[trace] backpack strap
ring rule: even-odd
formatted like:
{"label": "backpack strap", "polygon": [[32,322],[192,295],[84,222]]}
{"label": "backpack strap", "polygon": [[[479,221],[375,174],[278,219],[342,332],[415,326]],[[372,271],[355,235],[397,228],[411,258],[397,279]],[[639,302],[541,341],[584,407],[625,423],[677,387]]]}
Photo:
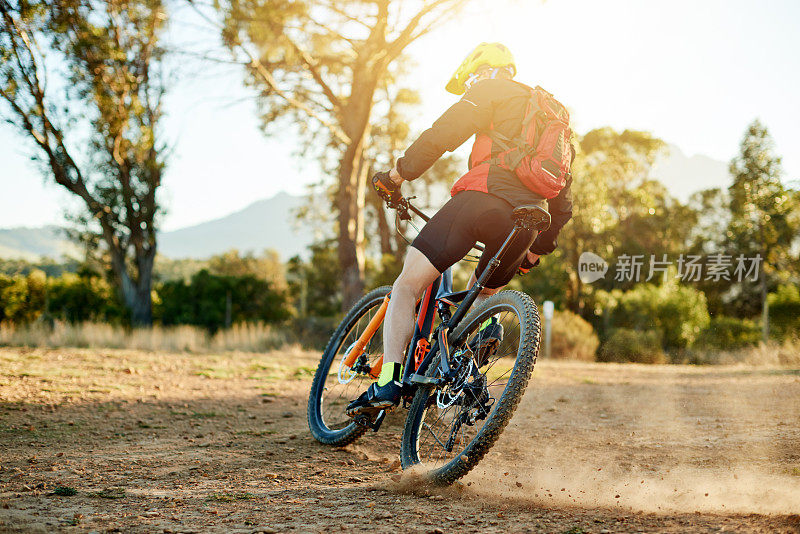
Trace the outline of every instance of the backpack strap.
{"label": "backpack strap", "polygon": [[531,93],[525,117],[522,122],[519,135],[515,137],[510,138],[492,129],[488,130],[486,134],[492,141],[495,144],[501,148],[501,152],[505,154],[506,158],[495,157],[488,160],[489,163],[494,165],[507,166],[512,172],[516,170],[523,160],[536,149],[536,142],[528,144],[525,137],[530,125],[535,119],[537,114],[538,102],[536,92],[539,90],[546,92],[538,86],[534,90],[524,84],[520,84],[527,88]]}

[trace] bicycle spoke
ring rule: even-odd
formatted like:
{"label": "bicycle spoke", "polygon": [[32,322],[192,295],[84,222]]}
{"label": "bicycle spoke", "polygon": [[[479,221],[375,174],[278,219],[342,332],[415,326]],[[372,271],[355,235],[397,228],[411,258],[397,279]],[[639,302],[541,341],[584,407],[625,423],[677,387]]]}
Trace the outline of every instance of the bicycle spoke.
{"label": "bicycle spoke", "polygon": [[[458,351],[454,349],[453,365],[459,365],[459,355],[469,350],[469,356],[475,363],[478,375],[468,375],[459,392],[448,389],[431,392],[433,405],[426,410],[421,422],[417,444],[417,456],[420,461],[428,463],[433,470],[451,461],[463,453],[475,438],[488,420],[508,384],[519,349],[521,334],[519,318],[515,310],[504,309],[497,311],[490,309],[486,315],[475,319],[473,330],[464,336],[464,345]],[[503,326],[503,335],[496,346],[485,345],[489,331],[480,327],[490,317],[496,317],[496,322]],[[447,391],[459,396],[453,403],[443,409],[435,406],[441,391]],[[483,380],[484,386],[475,386],[477,380]],[[481,358],[485,358],[482,368],[478,368]],[[488,358],[482,355],[481,350],[492,351],[486,353]]]}
{"label": "bicycle spoke", "polygon": [[[359,318],[353,326],[342,338],[336,353],[326,374],[326,382],[321,401],[321,414],[324,425],[333,430],[338,430],[352,424],[352,419],[345,414],[346,405],[365,389],[373,379],[367,375],[361,374],[352,377],[345,383],[340,383],[340,368],[348,350],[361,336],[379,309],[381,302],[376,302],[366,313]],[[363,353],[368,355],[368,363],[371,367],[383,353],[382,346],[382,328],[379,328],[366,345]]]}

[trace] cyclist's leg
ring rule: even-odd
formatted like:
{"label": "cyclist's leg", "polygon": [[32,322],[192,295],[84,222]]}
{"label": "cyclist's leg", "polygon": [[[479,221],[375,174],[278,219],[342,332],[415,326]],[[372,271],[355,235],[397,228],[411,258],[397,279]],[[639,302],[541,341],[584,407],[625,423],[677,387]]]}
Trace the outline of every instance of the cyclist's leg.
{"label": "cyclist's leg", "polygon": [[399,403],[402,385],[400,380],[404,349],[413,334],[415,303],[425,289],[446,269],[465,255],[475,241],[466,231],[458,231],[459,226],[455,223],[469,213],[470,196],[462,193],[452,199],[432,217],[409,248],[401,274],[394,283],[384,322],[384,360],[378,380],[370,385],[368,389],[348,405],[346,412],[351,415],[389,408]]}
{"label": "cyclist's leg", "polygon": [[441,274],[425,256],[415,248],[410,247],[404,262],[403,270],[393,285],[383,324],[384,350],[383,362],[378,380],[372,383],[366,391],[347,405],[346,412],[352,416],[373,412],[377,409],[391,409],[399,404],[402,388],[401,379],[404,348],[413,334],[415,305],[418,295]]}
{"label": "cyclist's leg", "polygon": [[404,357],[404,348],[413,335],[414,321],[414,313],[416,301],[425,289],[439,276],[440,272],[423,253],[413,247],[409,247],[402,271],[393,285],[391,296],[384,323],[384,364],[392,363],[402,364]]}
{"label": "cyclist's leg", "polygon": [[393,286],[392,294],[384,323],[384,345],[386,353],[384,362],[403,362],[403,350],[413,334],[415,303],[425,289],[429,285],[443,272],[452,265],[463,258],[475,242],[474,233],[471,228],[471,221],[477,216],[481,206],[480,200],[486,195],[474,192],[462,192],[450,199],[431,219],[422,229],[409,248],[404,264],[403,270]]}

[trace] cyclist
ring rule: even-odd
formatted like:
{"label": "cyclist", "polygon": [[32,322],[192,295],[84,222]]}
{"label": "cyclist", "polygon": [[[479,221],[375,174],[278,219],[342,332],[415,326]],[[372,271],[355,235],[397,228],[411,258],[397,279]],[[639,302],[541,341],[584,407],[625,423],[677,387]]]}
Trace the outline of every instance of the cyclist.
{"label": "cyclist", "polygon": [[[546,205],[551,215],[551,227],[534,238],[534,231],[522,232],[501,260],[501,264],[489,279],[476,304],[501,290],[521,267],[524,271],[538,264],[540,256],[551,253],[556,247],[557,234],[572,215],[571,178],[558,195],[548,201],[528,188],[510,171],[489,160],[500,151],[487,136],[477,136],[469,161],[470,170],[456,182],[451,191],[451,199],[432,217],[409,247],[401,273],[394,283],[384,323],[384,357],[379,379],[347,407],[348,415],[397,406],[400,400],[403,353],[413,334],[415,303],[425,289],[444,271],[462,258],[478,240],[485,244],[485,250],[469,282],[471,286],[501,245],[513,227],[512,212],[515,207],[534,204]],[[471,136],[490,129],[508,137],[516,136],[521,128],[532,89],[511,79],[517,74],[514,59],[509,49],[499,43],[482,43],[468,55],[447,84],[446,90],[462,97],[410,146],[390,171],[376,174],[372,181],[377,192],[399,197],[402,182],[416,179],[447,151],[454,151]],[[502,327],[496,323],[484,324],[484,339],[493,337],[495,345],[502,337]]]}

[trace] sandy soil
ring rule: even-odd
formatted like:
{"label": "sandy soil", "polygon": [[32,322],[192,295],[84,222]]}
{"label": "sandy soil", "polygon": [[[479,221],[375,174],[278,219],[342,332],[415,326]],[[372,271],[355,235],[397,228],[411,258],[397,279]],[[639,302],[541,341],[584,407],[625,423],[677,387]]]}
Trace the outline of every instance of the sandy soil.
{"label": "sandy soil", "polygon": [[800,532],[800,412],[800,370],[732,367],[633,366],[540,362],[519,411],[493,451],[463,482],[445,490],[425,487],[413,473],[398,474],[399,439],[403,413],[393,414],[378,434],[369,433],[357,444],[340,450],[319,445],[308,434],[305,417],[306,394],[317,359],[310,353],[196,355],[97,350],[36,350],[0,349],[0,532],[287,532],[543,532],[566,533],[649,532]]}

